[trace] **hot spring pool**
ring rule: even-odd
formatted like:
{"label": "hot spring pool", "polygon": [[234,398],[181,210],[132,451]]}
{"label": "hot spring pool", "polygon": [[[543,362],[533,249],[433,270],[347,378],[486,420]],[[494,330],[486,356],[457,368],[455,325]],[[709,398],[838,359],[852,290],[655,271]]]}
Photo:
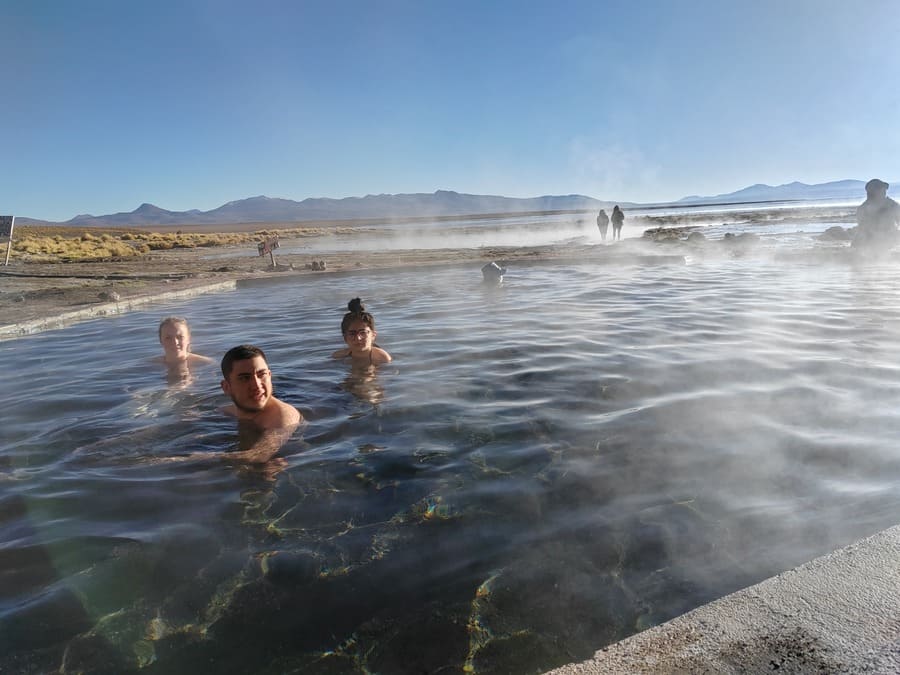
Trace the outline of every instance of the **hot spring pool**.
{"label": "hot spring pool", "polygon": [[[900,274],[894,269],[734,260],[681,266],[515,265],[500,289],[481,287],[479,267],[301,278],[291,283],[257,285],[0,343],[7,374],[0,391],[3,412],[0,488],[0,671],[174,673],[533,673],[588,656],[609,643],[900,521],[900,364]],[[224,401],[214,366],[200,371],[192,384],[171,388],[150,358],[160,353],[155,326],[165,314],[185,315],[192,324],[195,351],[217,358],[241,341],[259,344],[268,354],[278,396],[300,408],[310,423],[281,451],[289,466],[279,473],[242,469],[214,456],[236,445],[235,422],[216,413]],[[396,359],[373,375],[356,373],[328,357],[340,344],[339,324],[347,301],[358,294],[376,316],[380,342]],[[210,459],[178,461],[200,451]]]}

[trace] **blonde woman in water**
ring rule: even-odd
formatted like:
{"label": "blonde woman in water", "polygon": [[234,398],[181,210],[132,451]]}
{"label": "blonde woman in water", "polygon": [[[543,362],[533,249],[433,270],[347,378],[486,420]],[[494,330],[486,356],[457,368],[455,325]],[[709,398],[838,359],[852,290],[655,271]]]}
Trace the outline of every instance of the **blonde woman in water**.
{"label": "blonde woman in water", "polygon": [[165,354],[157,359],[164,363],[170,368],[185,364],[190,365],[215,362],[211,358],[197,354],[191,353],[191,332],[186,319],[181,317],[169,316],[162,320],[158,328],[159,340]]}
{"label": "blonde woman in water", "polygon": [[170,316],[161,321],[158,331],[160,344],[163,348],[164,354],[154,360],[165,364],[167,371],[167,380],[170,385],[189,385],[193,380],[192,368],[202,364],[214,363],[213,359],[191,352],[191,333],[186,318]]}
{"label": "blonde woman in water", "polygon": [[354,365],[377,365],[390,362],[392,358],[388,352],[375,344],[375,339],[377,335],[374,318],[365,308],[359,298],[354,298],[348,304],[348,311],[343,318],[341,326],[344,341],[347,347],[334,352],[332,357],[336,359],[349,358]]}

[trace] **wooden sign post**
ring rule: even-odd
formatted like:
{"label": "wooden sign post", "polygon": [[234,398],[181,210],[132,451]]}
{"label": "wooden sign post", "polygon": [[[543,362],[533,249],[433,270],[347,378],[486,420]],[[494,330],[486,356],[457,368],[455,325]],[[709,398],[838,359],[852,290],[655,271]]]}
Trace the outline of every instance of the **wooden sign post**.
{"label": "wooden sign post", "polygon": [[263,241],[258,243],[258,251],[260,257],[269,254],[272,268],[276,267],[274,256],[274,249],[279,248],[278,236],[276,235],[273,237],[268,237]]}
{"label": "wooden sign post", "polygon": [[7,237],[7,250],[5,260],[5,266],[8,266],[9,259],[10,255],[15,216],[0,216],[0,238]]}

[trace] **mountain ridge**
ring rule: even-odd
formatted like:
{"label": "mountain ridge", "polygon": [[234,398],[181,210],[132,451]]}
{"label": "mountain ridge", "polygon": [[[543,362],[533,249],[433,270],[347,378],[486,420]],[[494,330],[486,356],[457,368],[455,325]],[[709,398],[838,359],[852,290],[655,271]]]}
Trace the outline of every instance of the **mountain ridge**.
{"label": "mountain ridge", "polygon": [[587,211],[611,208],[616,203],[625,208],[743,203],[775,201],[842,199],[863,201],[865,181],[852,179],[816,184],[808,184],[796,181],[776,186],[758,183],[733,192],[711,196],[688,196],[676,201],[657,204],[642,204],[604,200],[577,194],[518,198],[495,195],[476,195],[438,189],[433,193],[383,194],[337,198],[313,197],[298,201],[261,195],[231,201],[211,210],[170,211],[146,202],[133,211],[97,216],[82,213],[65,222],[44,221],[25,217],[18,217],[16,223],[42,225],[132,227],[163,225],[212,225],[217,224],[290,222],[461,216],[500,213],[518,213],[548,211]]}
{"label": "mountain ridge", "polygon": [[808,184],[796,181],[776,186],[759,183],[741,189],[734,192],[711,196],[691,196],[682,198],[675,203],[680,205],[746,201],[783,201],[809,199],[853,199],[858,198],[863,201],[865,193],[865,181],[853,179],[840,180],[817,184]]}

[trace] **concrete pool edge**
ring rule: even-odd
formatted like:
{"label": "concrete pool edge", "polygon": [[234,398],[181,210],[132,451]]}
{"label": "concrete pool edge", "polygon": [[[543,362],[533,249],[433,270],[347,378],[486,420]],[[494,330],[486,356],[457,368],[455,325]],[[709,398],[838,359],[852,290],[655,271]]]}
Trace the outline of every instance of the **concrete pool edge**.
{"label": "concrete pool edge", "polygon": [[0,340],[15,338],[64,327],[82,321],[125,313],[137,307],[155,302],[180,299],[206,294],[234,290],[237,286],[237,280],[227,281],[171,291],[141,295],[89,306],[81,309],[64,312],[53,316],[0,326]]}
{"label": "concrete pool edge", "polygon": [[841,672],[900,673],[900,524],[713,602],[597,651],[591,659],[555,669],[544,675],[626,674],[780,672],[784,673]]}

